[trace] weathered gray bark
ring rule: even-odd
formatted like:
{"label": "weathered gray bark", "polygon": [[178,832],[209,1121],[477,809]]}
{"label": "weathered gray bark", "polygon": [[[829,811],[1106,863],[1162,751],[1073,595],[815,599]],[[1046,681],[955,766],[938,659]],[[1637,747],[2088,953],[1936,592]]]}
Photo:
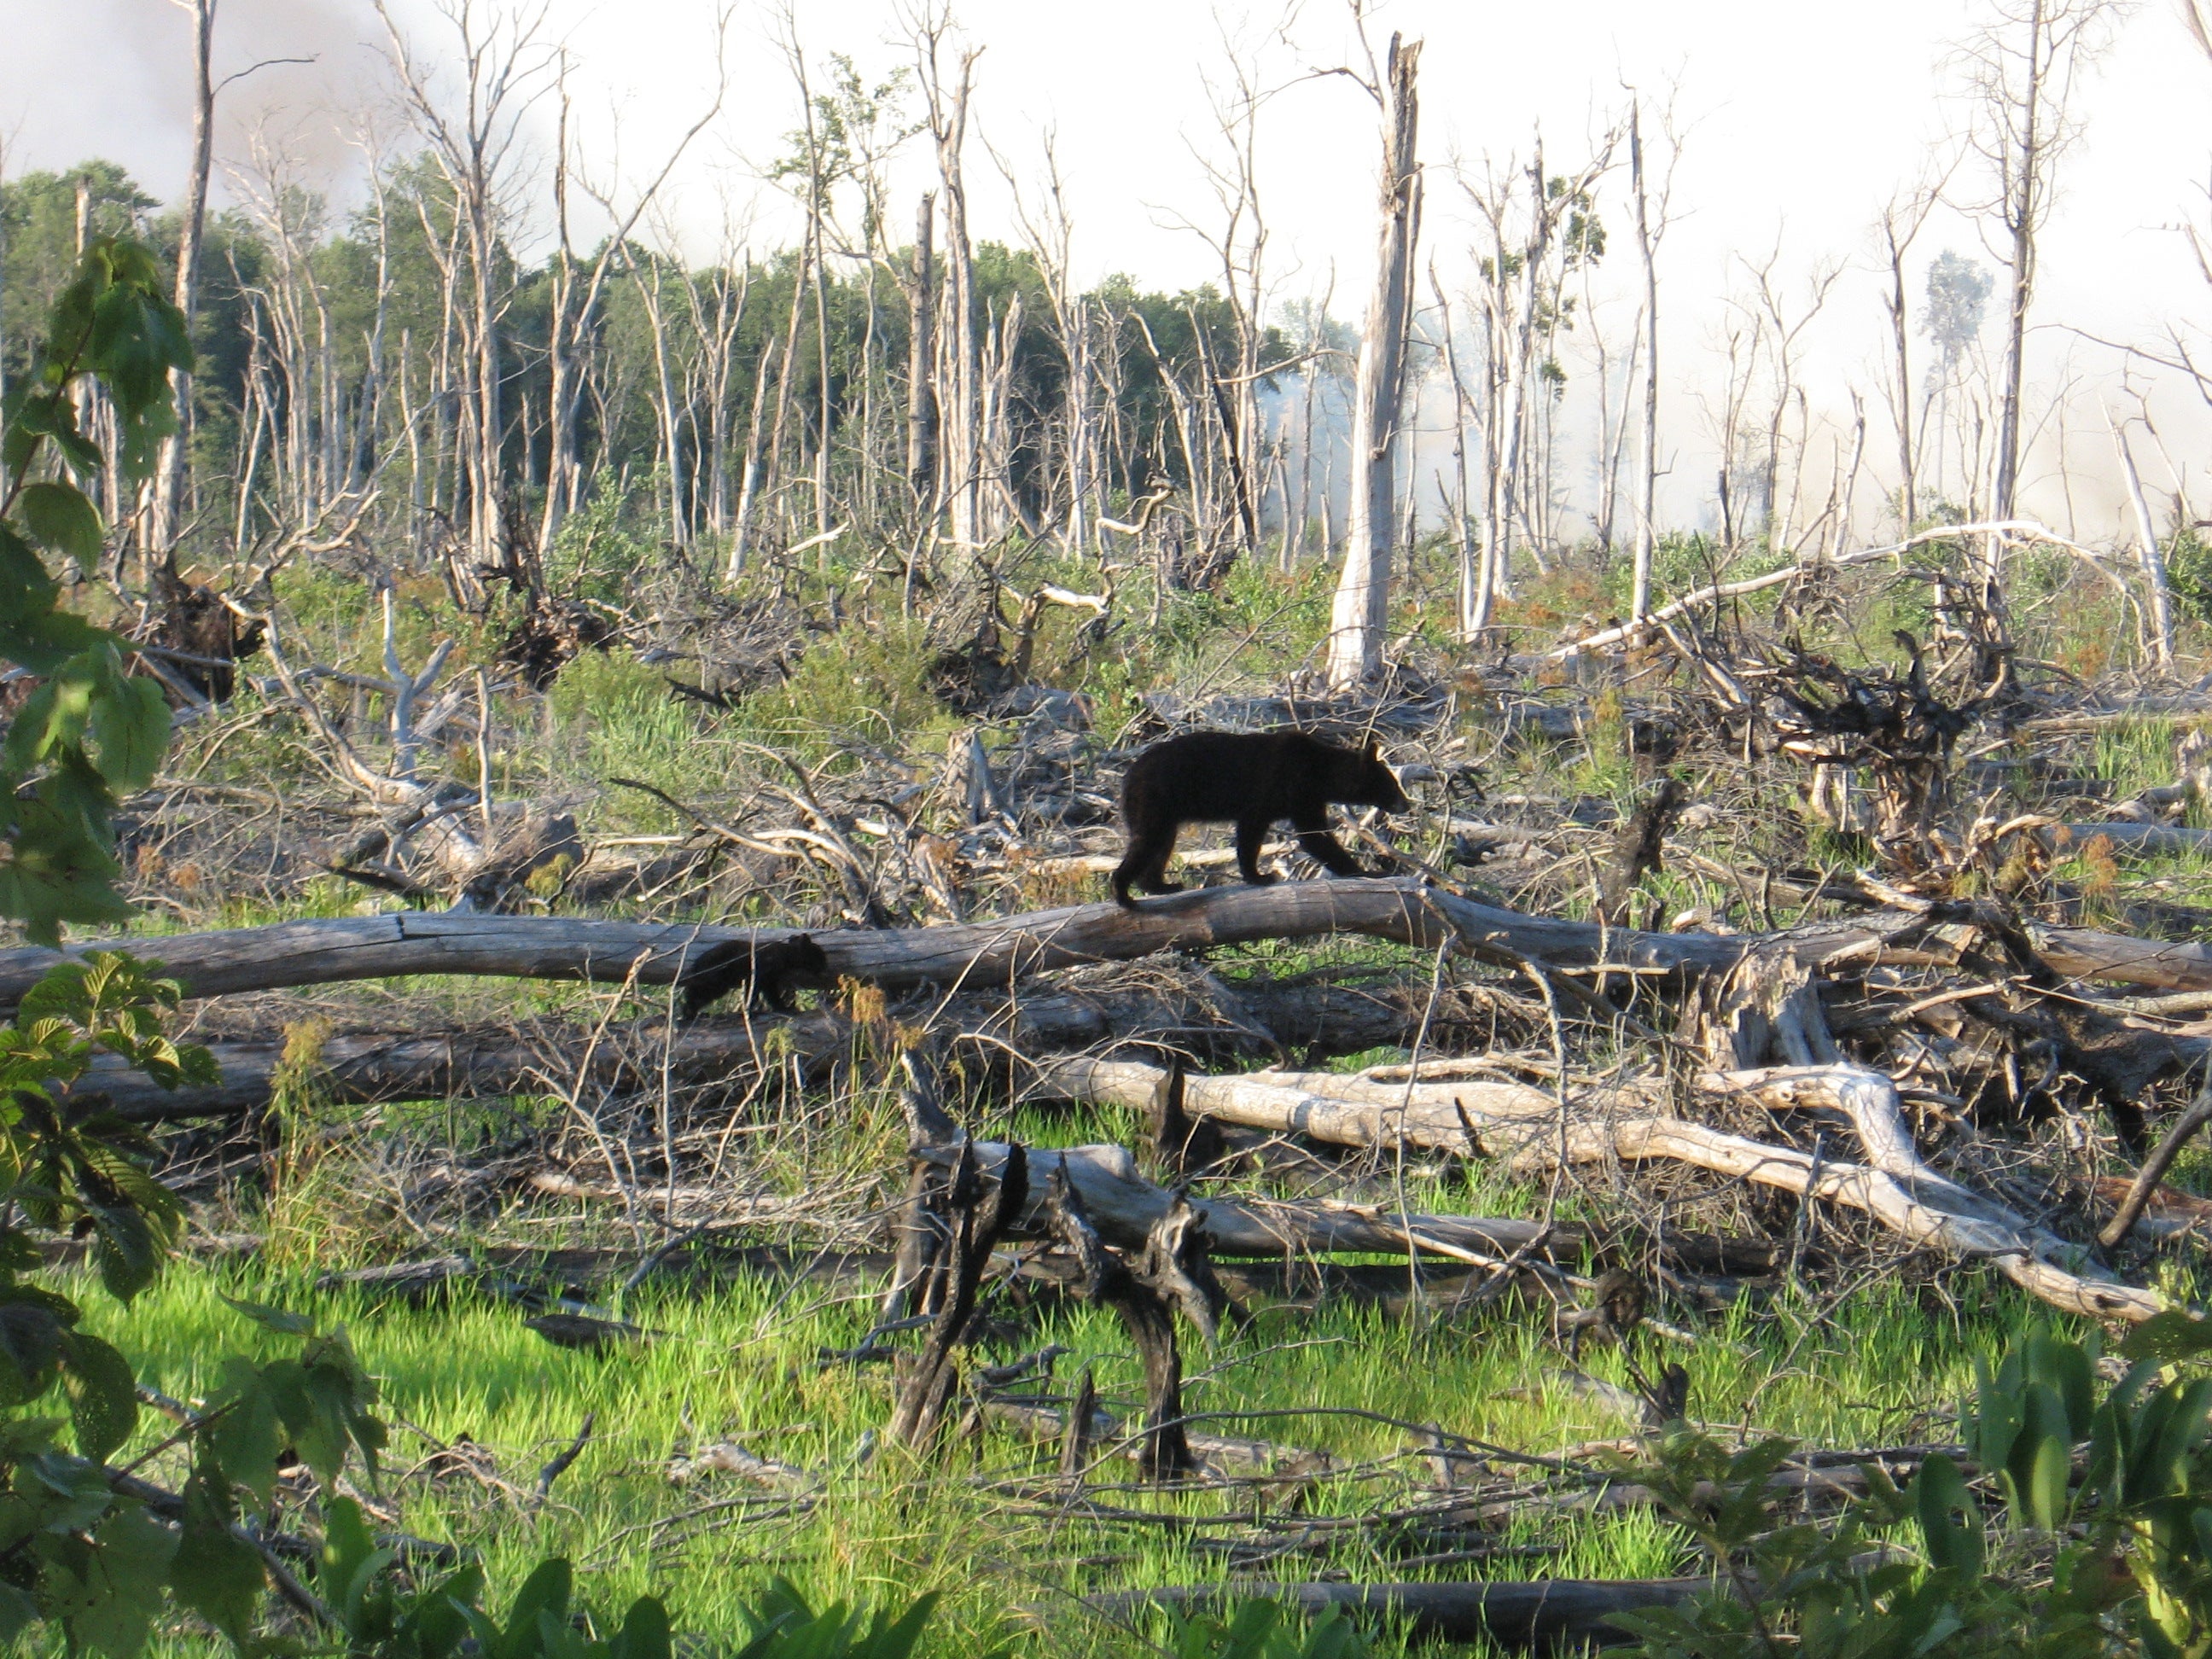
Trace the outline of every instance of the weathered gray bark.
{"label": "weathered gray bark", "polygon": [[[1190,1200],[1207,1235],[1212,1252],[1221,1256],[1281,1260],[1310,1255],[1407,1253],[1498,1262],[1518,1251],[1540,1252],[1553,1245],[1570,1254],[1581,1243],[1581,1231],[1526,1219],[1410,1214],[1349,1204],[1194,1198]],[[1059,1150],[1026,1148],[1030,1186],[1030,1202],[1013,1229],[1020,1237],[1053,1237],[1046,1194],[1054,1171],[1063,1171],[1103,1240],[1121,1249],[1139,1250],[1176,1200],[1176,1194],[1139,1177],[1129,1150],[1118,1145],[1096,1145]],[[1005,1143],[976,1142],[977,1168],[994,1176],[1008,1154]],[[952,1148],[934,1148],[922,1155],[949,1165],[956,1154]]]}
{"label": "weathered gray bark", "polygon": [[[179,234],[173,298],[185,319],[188,333],[196,315],[199,272],[212,155],[212,118],[216,92],[211,75],[211,43],[218,0],[185,0],[192,16],[194,79],[191,167]],[[179,368],[170,373],[177,430],[162,441],[155,475],[147,548],[166,553],[174,544],[181,520],[192,411],[191,375]]]}
{"label": "weathered gray bark", "polygon": [[[934,983],[1001,984],[1023,973],[1146,956],[1162,950],[1352,932],[1432,948],[1455,940],[1499,946],[1546,961],[1674,972],[1731,966],[1755,940],[1693,933],[1644,934],[1497,909],[1401,880],[1359,879],[1214,888],[1148,901],[1133,911],[1105,902],[931,928],[817,931],[832,981],[843,975],[891,988]],[[667,984],[678,975],[689,954],[730,939],[785,938],[793,931],[580,919],[413,912],[293,922],[141,941],[90,941],[59,952],[33,946],[0,951],[0,1002],[12,1002],[64,955],[126,944],[156,960],[194,997],[415,974],[451,974]],[[1856,927],[1835,937],[1863,944],[1878,930]]]}
{"label": "weathered gray bark", "polygon": [[935,321],[936,294],[933,248],[934,194],[925,192],[921,198],[917,216],[913,270],[909,292],[908,411],[906,471],[916,500],[926,508],[933,504],[936,496],[938,417],[935,399]]}
{"label": "weathered gray bark", "polygon": [[[793,1066],[811,1083],[852,1062],[857,1030],[854,1021],[830,1009],[793,1015],[726,1013],[671,1030],[655,1022],[603,1032],[563,1021],[452,1030],[428,1036],[384,1030],[345,1031],[326,1037],[319,1049],[318,1088],[334,1104],[374,1104],[397,1101],[490,1099],[559,1087],[633,1091],[711,1090],[772,1067]],[[1032,1082],[1031,1060],[1129,1041],[1170,1042],[1214,1060],[1268,1058],[1280,1044],[1351,1054],[1413,1041],[1424,1024],[1425,987],[1389,996],[1349,988],[1304,985],[1239,990],[1233,1012],[1213,1013],[1173,996],[1083,994],[961,994],[931,1007],[929,1024],[945,1053],[957,1058],[973,1077],[1006,1071],[1017,1088]],[[208,1044],[223,1078],[218,1086],[164,1091],[113,1056],[97,1056],[83,1089],[104,1093],[126,1118],[150,1122],[241,1115],[267,1106],[285,1042],[273,1034],[217,1040]],[[1433,1041],[1440,1018],[1426,1025]]]}
{"label": "weathered gray bark", "polygon": [[[2081,1254],[2000,1204],[1938,1176],[1923,1164],[1902,1120],[1892,1080],[1863,1066],[1839,1064],[1713,1074],[1703,1086],[1753,1099],[1775,1113],[1814,1109],[1839,1113],[1851,1121],[1867,1158],[1863,1164],[1824,1158],[1667,1115],[1662,1100],[1636,1087],[1569,1098],[1565,1112],[1551,1091],[1506,1082],[1383,1083],[1358,1077],[1275,1072],[1184,1079],[1182,1106],[1190,1115],[1362,1148],[1405,1145],[1501,1158],[1531,1171],[1565,1163],[1669,1159],[1865,1212],[1912,1243],[1963,1260],[1987,1260],[2030,1292],[2069,1313],[2145,1320],[2168,1306],[2159,1293],[2117,1284],[2075,1259]],[[1170,1075],[1157,1066],[1074,1059],[1047,1067],[1048,1078],[1076,1097],[1139,1109]]]}
{"label": "weathered gray bark", "polygon": [[1420,42],[1407,44],[1393,34],[1384,87],[1372,89],[1385,109],[1378,265],[1357,368],[1351,441],[1352,459],[1350,521],[1344,567],[1333,603],[1326,671],[1332,686],[1355,685],[1379,672],[1388,621],[1393,536],[1396,520],[1396,444],[1403,386],[1404,346],[1412,298],[1413,257],[1418,234],[1419,179],[1416,158],[1418,117],[1416,73]]}
{"label": "weathered gray bark", "polygon": [[2171,593],[2163,554],[2136,466],[2124,430],[2108,417],[2115,448],[2125,480],[2136,522],[2139,556],[2150,597],[2156,659],[2162,667],[2172,665],[2174,647],[2174,625]]}
{"label": "weathered gray bark", "polygon": [[[831,980],[847,975],[892,988],[927,984],[1003,984],[1024,973],[1260,939],[1355,933],[1433,950],[1454,945],[1562,968],[1607,967],[1649,974],[1692,975],[1729,967],[1771,940],[1765,936],[1641,933],[1510,911],[1397,879],[1344,879],[1208,889],[1148,901],[1133,911],[1105,902],[927,928],[817,931]],[[57,951],[35,946],[0,951],[0,1006],[13,1005],[50,966],[94,950],[127,947],[156,961],[194,997],[422,974],[508,976],[666,985],[678,975],[689,955],[731,939],[787,938],[793,931],[566,918],[416,912],[301,921],[158,939],[88,940]],[[2212,947],[2060,927],[2033,927],[2031,935],[2044,960],[2063,975],[2170,990],[2212,989]],[[1869,962],[1884,939],[1918,919],[1881,913],[1796,933],[1798,959],[1813,963],[1848,950]]]}
{"label": "weathered gray bark", "polygon": [[[1994,20],[1965,51],[1968,78],[1982,108],[1972,141],[1993,173],[1994,194],[1988,204],[2008,242],[2008,298],[1991,516],[2006,520],[2015,514],[2024,439],[2023,401],[2026,338],[2038,271],[2038,239],[2055,196],[2057,163],[2079,134],[2079,123],[2068,120],[2067,106],[2077,73],[2100,51],[2116,9],[2110,0],[1999,0]],[[2000,605],[2003,539],[1992,535],[1983,541],[1983,574],[1990,602]]]}
{"label": "weathered gray bark", "polygon": [[939,496],[950,502],[950,532],[954,543],[972,545],[981,540],[982,398],[963,163],[969,100],[978,49],[961,48],[950,80],[940,59],[952,27],[948,13],[934,10],[915,31],[918,64],[939,173],[945,230],[942,335],[934,404],[939,416],[938,445],[944,482]]}
{"label": "weathered gray bark", "polygon": [[1892,199],[1877,224],[1884,251],[1887,287],[1883,299],[1891,329],[1894,379],[1892,390],[1900,477],[1899,502],[1901,535],[1913,534],[1918,508],[1917,463],[1915,443],[1914,398],[1910,353],[1911,327],[1905,270],[1908,252],[1940,198],[1938,188],[1924,185]]}
{"label": "weathered gray bark", "polygon": [[1632,626],[1639,625],[1649,613],[1656,532],[1656,494],[1659,471],[1657,438],[1659,368],[1657,289],[1656,256],[1658,235],[1664,228],[1663,209],[1656,227],[1651,217],[1638,103],[1631,109],[1630,151],[1638,244],[1644,283],[1644,392],[1640,449],[1636,533],[1633,544],[1631,607]]}

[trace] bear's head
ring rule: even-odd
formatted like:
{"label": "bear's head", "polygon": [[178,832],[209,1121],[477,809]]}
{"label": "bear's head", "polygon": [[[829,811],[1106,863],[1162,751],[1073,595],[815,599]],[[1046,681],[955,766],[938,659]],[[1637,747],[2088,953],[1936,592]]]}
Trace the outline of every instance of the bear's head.
{"label": "bear's head", "polygon": [[1340,775],[1333,799],[1342,804],[1371,805],[1393,813],[1411,810],[1412,803],[1404,793],[1394,771],[1379,757],[1377,740],[1371,733],[1358,751],[1345,751],[1337,769]]}

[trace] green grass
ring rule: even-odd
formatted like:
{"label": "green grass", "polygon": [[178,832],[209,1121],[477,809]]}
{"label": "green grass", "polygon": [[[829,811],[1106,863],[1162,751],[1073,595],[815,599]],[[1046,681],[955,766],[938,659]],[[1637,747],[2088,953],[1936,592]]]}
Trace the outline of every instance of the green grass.
{"label": "green grass", "polygon": [[[568,1553],[602,1606],[648,1590],[668,1599],[680,1627],[714,1641],[738,1634],[738,1607],[781,1571],[816,1598],[944,1590],[947,1606],[932,1652],[978,1652],[1016,1607],[1085,1589],[1220,1578],[1224,1565],[1159,1523],[1097,1524],[1056,1514],[1036,1482],[1022,1496],[991,1489],[1049,1458],[995,1431],[925,1468],[896,1448],[866,1449],[889,1413],[888,1370],[818,1366],[818,1348],[854,1343],[871,1322],[872,1297],[743,1278],[704,1295],[636,1293],[622,1311],[661,1335],[647,1346],[603,1357],[556,1349],[524,1328],[514,1308],[469,1297],[427,1309],[314,1292],[307,1275],[185,1266],[126,1312],[93,1297],[92,1326],[122,1346],[148,1383],[188,1399],[210,1388],[210,1356],[257,1347],[258,1334],[218,1293],[280,1304],[343,1322],[381,1387],[395,1436],[380,1488],[404,1529],[483,1552],[495,1584],[511,1586],[542,1553]],[[1393,1507],[1414,1498],[1423,1471],[1401,1431],[1325,1413],[1352,1407],[1539,1454],[1624,1432],[1602,1409],[1541,1379],[1558,1372],[1542,1309],[1506,1306],[1470,1322],[1413,1323],[1340,1305],[1313,1315],[1265,1312],[1213,1355],[1187,1352],[1188,1409],[1230,1414],[1205,1428],[1326,1449],[1362,1470],[1315,1493],[1310,1510],[1335,1515]],[[2033,1316],[2019,1296],[1987,1278],[1958,1274],[1949,1285],[1972,1316],[1930,1312],[1926,1297],[1875,1285],[1833,1310],[1790,1293],[1717,1322],[1692,1352],[1667,1347],[1691,1369],[1698,1416],[1845,1446],[1948,1436],[1923,1414],[1960,1397],[1976,1348],[1995,1349]],[[1494,1541],[1542,1553],[1497,1564],[1496,1575],[1649,1576],[1680,1568],[1680,1540],[1647,1513],[1613,1519],[1516,1522]],[[726,1478],[678,1489],[663,1474],[672,1452],[724,1437],[823,1475],[811,1512],[764,1497],[702,1515],[701,1506],[748,1492]],[[1089,1310],[1046,1315],[988,1358],[1053,1340],[1068,1345],[1062,1377],[1091,1363],[1107,1401],[1127,1411],[1141,1382],[1119,1324]],[[477,1448],[526,1501],[539,1468],[571,1440],[588,1412],[599,1430],[542,1511],[466,1474],[429,1478],[428,1436]],[[1144,1650],[1070,1611],[1024,1650],[1101,1656]],[[1109,1504],[1164,1517],[1213,1516],[1249,1495],[1162,1498],[1131,1487],[1103,1493]],[[1281,1570],[1335,1566],[1370,1578],[1407,1575],[1357,1540]],[[1311,1409],[1316,1414],[1240,1423],[1234,1413]],[[1617,1358],[1593,1352],[1588,1369],[1619,1378]]]}
{"label": "green grass", "polygon": [[[1125,1521],[1079,1517],[1053,1503],[1042,1480],[1053,1457],[994,1430],[927,1466],[872,1440],[890,1416],[890,1369],[821,1368],[818,1352],[860,1340],[877,1297],[744,1278],[696,1295],[648,1285],[620,1311],[660,1334],[647,1346],[599,1358],[555,1348],[526,1328],[515,1307],[471,1296],[423,1309],[313,1291],[314,1272],[399,1250],[434,1255],[465,1238],[415,1239],[362,1215],[346,1158],[378,1133],[466,1152],[562,1115],[557,1101],[308,1113],[339,1149],[294,1175],[279,1263],[217,1269],[185,1261],[129,1310],[91,1296],[92,1327],[118,1342],[149,1383],[183,1398],[206,1393],[216,1357],[260,1340],[220,1292],[309,1310],[349,1325],[397,1426],[380,1489],[403,1529],[483,1552],[500,1602],[543,1554],[572,1556],[596,1606],[652,1590],[707,1644],[739,1635],[738,1609],[782,1571],[814,1600],[947,1595],[932,1654],[981,1654],[1025,1603],[1054,1609],[1022,1651],[1103,1657],[1153,1650],[1075,1612],[1069,1592],[1218,1579],[1229,1571],[1191,1524],[1282,1496],[1146,1493],[1116,1465],[1097,1474]],[[1341,1304],[1310,1314],[1266,1310],[1212,1352],[1186,1347],[1187,1402],[1209,1429],[1327,1449],[1355,1471],[1312,1493],[1309,1515],[1375,1514],[1418,1501],[1428,1474],[1404,1431],[1332,1411],[1371,1412],[1541,1455],[1627,1430],[1599,1405],[1561,1385],[1548,1304],[1509,1303],[1454,1319],[1402,1320]],[[925,778],[960,725],[926,690],[930,642],[880,597],[866,624],[808,634],[789,678],[720,712],[670,700],[662,666],[586,652],[541,704],[505,707],[494,776],[500,796],[587,795],[586,833],[684,827],[648,797],[599,786],[622,775],[708,803],[747,776],[784,777],[743,744],[764,744],[834,773],[848,741],[898,753]],[[1958,1267],[1925,1285],[1873,1274],[1784,1289],[1717,1318],[1668,1313],[1701,1333],[1694,1349],[1650,1338],[1644,1358],[1686,1365],[1698,1419],[1840,1447],[1945,1438],[1978,1353],[1998,1351],[2042,1311],[1990,1272]],[[1331,570],[1317,562],[1287,577],[1247,560],[1212,594],[1150,592],[1148,573],[1127,572],[1115,602],[1121,631],[1066,674],[1082,617],[1048,607],[1035,654],[1039,678],[1091,694],[1098,744],[1120,742],[1152,690],[1203,697],[1272,686],[1312,661],[1327,623]],[[792,1094],[741,1144],[759,1187],[793,1193],[819,1179],[896,1184],[905,1137],[891,1088],[874,1085],[836,1103]],[[1495,751],[1495,713],[1468,699],[1458,730],[1492,793],[1602,796],[1626,810],[1656,775],[1629,753],[1624,706],[1602,693],[1578,741]],[[1497,1534],[1496,1576],[1647,1577],[1684,1565],[1681,1536],[1645,1511],[1599,1518],[1518,1518]],[[433,980],[323,988],[298,998],[302,1012],[404,1008],[407,1026],[605,1014],[610,988]],[[1786,769],[1748,775],[1719,764],[1691,786],[1734,814],[1712,856],[1741,868],[1866,860],[1868,849],[1806,831]],[[294,659],[380,674],[380,612],[354,582],[303,567],[279,577]],[[1141,1382],[1126,1335],[1112,1316],[1061,1309],[1023,1317],[980,1361],[1062,1342],[1064,1383],[1091,1363],[1109,1407],[1129,1413]],[[1377,1192],[1425,1211],[1540,1214],[1547,1194],[1492,1165],[1383,1157]],[[1522,647],[1619,610],[1626,563],[1577,557],[1523,585],[1501,619]],[[1844,579],[1852,623],[1808,621],[1808,648],[1895,663],[1889,627],[1926,628],[1925,580],[1864,572]],[[1425,984],[1434,957],[1374,939],[1255,942],[1210,953],[1224,977],[1283,977],[1322,967],[1373,967]],[[821,1475],[811,1507],[755,1497],[727,1477],[678,1489],[664,1475],[671,1451],[722,1438]],[[586,593],[631,599],[642,522],[612,513],[570,521],[555,571]],[[219,742],[207,777],[261,784],[313,776],[282,720],[222,735],[216,724],[186,732],[177,769]],[[2173,780],[2172,732],[2155,720],[2108,731],[2080,746],[2120,795]],[[1027,1106],[969,1113],[970,1122],[1042,1146],[1138,1138],[1126,1113]],[[483,662],[497,627],[456,622],[432,592],[413,586],[398,611],[401,655],[417,666],[442,633],[463,631],[462,664]],[[1672,868],[1649,882],[1666,915],[1700,907],[1746,928],[1769,925],[1736,884]],[[2212,859],[2124,861],[2113,891],[2212,903]],[[1450,550],[1419,552],[1395,626],[1433,641],[1449,608]],[[342,882],[310,879],[281,907],[232,902],[227,926],[353,911],[364,895]],[[1267,1571],[1407,1577],[1376,1540],[1350,1534],[1328,1556],[1289,1557]],[[568,1243],[605,1226],[539,1206],[503,1215],[499,1237]],[[1587,915],[1595,891],[1589,867],[1567,860],[1527,902],[1557,915]],[[1000,573],[1012,591],[1047,580],[1095,590],[1095,567],[1028,554]],[[793,604],[813,615],[859,568],[831,557],[791,574]],[[1662,549],[1662,593],[1701,585],[1721,556],[1690,538]],[[540,1510],[527,1502],[540,1470],[591,1413],[598,1432]],[[481,1448],[496,1481],[424,1470],[433,1442]],[[1619,1219],[1604,1175],[1561,1194],[1562,1219]],[[1595,1349],[1583,1364],[1602,1378],[1625,1378],[1619,1354]],[[1577,1063],[1604,1064],[1608,1045],[1577,1031]],[[2212,1151],[2197,1151],[2178,1178],[2212,1182]],[[1403,1057],[1395,1048],[1339,1060],[1340,1069]],[[153,955],[171,923],[137,928]],[[1766,568],[1755,549],[1724,573]]]}

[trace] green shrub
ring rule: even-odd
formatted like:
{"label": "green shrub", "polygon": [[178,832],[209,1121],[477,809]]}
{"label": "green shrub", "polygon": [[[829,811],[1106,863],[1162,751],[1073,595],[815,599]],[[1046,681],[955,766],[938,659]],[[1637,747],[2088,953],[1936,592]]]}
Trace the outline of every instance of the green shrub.
{"label": "green shrub", "polygon": [[1864,1469],[1869,1491],[1826,1529],[1784,1513],[1788,1489],[1771,1483],[1795,1444],[1776,1437],[1735,1449],[1698,1431],[1678,1431],[1635,1476],[1703,1548],[1717,1576],[1715,1590],[1680,1606],[1617,1616],[1646,1659],[1771,1659],[1785,1651],[1809,1659],[1994,1659],[2030,1652],[2051,1659],[2092,1659],[2125,1651],[2165,1659],[2201,1659],[2212,1646],[2212,1323],[2164,1314],[2130,1332],[2120,1349],[2130,1366],[2116,1382],[2102,1379],[2096,1347],[2035,1330],[1994,1364],[1978,1364],[1976,1392],[1960,1414],[1974,1482],[1945,1454],[1930,1455],[1902,1492],[1876,1467]]}

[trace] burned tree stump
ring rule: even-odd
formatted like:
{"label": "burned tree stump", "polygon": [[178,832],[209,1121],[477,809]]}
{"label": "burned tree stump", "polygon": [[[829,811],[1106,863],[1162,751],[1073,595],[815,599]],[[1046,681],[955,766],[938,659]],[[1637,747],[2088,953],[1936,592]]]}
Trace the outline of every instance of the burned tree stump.
{"label": "burned tree stump", "polygon": [[994,1247],[1028,1204],[1026,1152],[1018,1143],[1010,1147],[987,1199],[971,1142],[963,1142],[945,1184],[920,1188],[916,1208],[935,1203],[942,1230],[910,1218],[907,1236],[938,1232],[938,1249],[914,1290],[920,1303],[935,1312],[923,1349],[902,1380],[889,1431],[891,1439],[920,1449],[936,1439],[959,1378],[955,1351],[962,1343],[975,1310],[978,1289]]}
{"label": "burned tree stump", "polygon": [[235,663],[261,650],[265,623],[243,621],[217,590],[186,580],[176,569],[173,556],[151,568],[150,614],[136,635],[140,643],[166,652],[165,672],[198,697],[213,703],[228,702],[235,690]]}
{"label": "burned tree stump", "polygon": [[1662,869],[1664,839],[1674,821],[1687,803],[1687,793],[1679,780],[1668,777],[1634,811],[1617,836],[1613,863],[1604,875],[1597,915],[1608,928],[1629,925],[1630,902],[1645,875]]}
{"label": "burned tree stump", "polygon": [[1159,1088],[1155,1092],[1146,1115],[1152,1161],[1160,1173],[1170,1180],[1183,1179],[1212,1167],[1225,1155],[1227,1147],[1218,1126],[1208,1118],[1192,1118],[1184,1109],[1186,1068],[1180,1054],[1174,1056]]}
{"label": "burned tree stump", "polygon": [[1184,1478],[1199,1471],[1183,1424],[1181,1361],[1173,1321],[1177,1308],[1212,1341],[1225,1298],[1205,1255],[1203,1228],[1182,1194],[1153,1228],[1134,1266],[1103,1243],[1063,1170],[1054,1170],[1045,1201],[1054,1236],[1079,1265],[1079,1291],[1088,1300],[1114,1308],[1137,1348],[1145,1370],[1146,1404],[1138,1462],[1145,1480],[1158,1482]]}

